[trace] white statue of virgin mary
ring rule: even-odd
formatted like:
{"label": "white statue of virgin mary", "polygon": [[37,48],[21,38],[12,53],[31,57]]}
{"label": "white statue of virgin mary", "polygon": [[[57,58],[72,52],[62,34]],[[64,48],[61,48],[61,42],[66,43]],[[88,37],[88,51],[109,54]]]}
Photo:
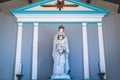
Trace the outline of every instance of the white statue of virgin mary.
{"label": "white statue of virgin mary", "polygon": [[64,33],[64,28],[62,25],[60,26],[59,27],[57,35],[55,35],[53,43],[53,51],[52,55],[54,63],[53,71],[53,75],[52,75],[51,79],[70,79],[70,76],[68,75],[69,67],[68,56],[70,52],[69,53],[68,40]]}

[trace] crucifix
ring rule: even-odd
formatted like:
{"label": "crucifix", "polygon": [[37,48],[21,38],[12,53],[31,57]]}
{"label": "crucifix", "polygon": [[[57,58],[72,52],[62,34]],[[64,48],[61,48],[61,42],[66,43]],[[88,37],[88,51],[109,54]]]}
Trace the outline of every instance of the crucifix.
{"label": "crucifix", "polygon": [[57,9],[59,9],[60,12],[63,8],[64,7],[77,7],[79,5],[73,4],[65,4],[65,0],[57,0],[57,3],[53,4],[44,4],[40,6],[45,7],[57,7]]}

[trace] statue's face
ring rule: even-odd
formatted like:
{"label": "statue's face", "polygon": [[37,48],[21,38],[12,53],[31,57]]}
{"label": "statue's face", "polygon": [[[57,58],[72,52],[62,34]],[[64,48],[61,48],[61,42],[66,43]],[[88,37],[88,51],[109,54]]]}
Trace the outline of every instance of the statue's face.
{"label": "statue's face", "polygon": [[64,32],[64,29],[60,28],[62,29],[59,29],[59,32],[62,33]]}

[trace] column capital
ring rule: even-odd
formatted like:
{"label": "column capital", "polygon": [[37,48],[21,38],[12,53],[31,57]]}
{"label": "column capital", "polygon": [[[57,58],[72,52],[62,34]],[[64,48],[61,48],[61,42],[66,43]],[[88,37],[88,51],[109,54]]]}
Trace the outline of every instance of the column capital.
{"label": "column capital", "polygon": [[101,22],[98,22],[97,25],[100,26],[104,23]]}
{"label": "column capital", "polygon": [[37,26],[40,24],[36,22],[37,23],[32,23]]}
{"label": "column capital", "polygon": [[21,26],[24,24],[22,23],[16,23]]}
{"label": "column capital", "polygon": [[85,22],[83,22],[82,25],[87,25],[87,23]]}

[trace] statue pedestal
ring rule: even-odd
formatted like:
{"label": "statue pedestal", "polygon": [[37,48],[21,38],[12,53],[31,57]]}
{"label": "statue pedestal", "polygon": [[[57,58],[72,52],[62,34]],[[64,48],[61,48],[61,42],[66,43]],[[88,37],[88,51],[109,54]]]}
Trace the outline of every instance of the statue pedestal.
{"label": "statue pedestal", "polygon": [[71,79],[47,79],[50,80],[73,80]]}
{"label": "statue pedestal", "polygon": [[62,75],[53,75],[52,74],[51,79],[48,80],[72,80],[68,74],[64,74]]}

